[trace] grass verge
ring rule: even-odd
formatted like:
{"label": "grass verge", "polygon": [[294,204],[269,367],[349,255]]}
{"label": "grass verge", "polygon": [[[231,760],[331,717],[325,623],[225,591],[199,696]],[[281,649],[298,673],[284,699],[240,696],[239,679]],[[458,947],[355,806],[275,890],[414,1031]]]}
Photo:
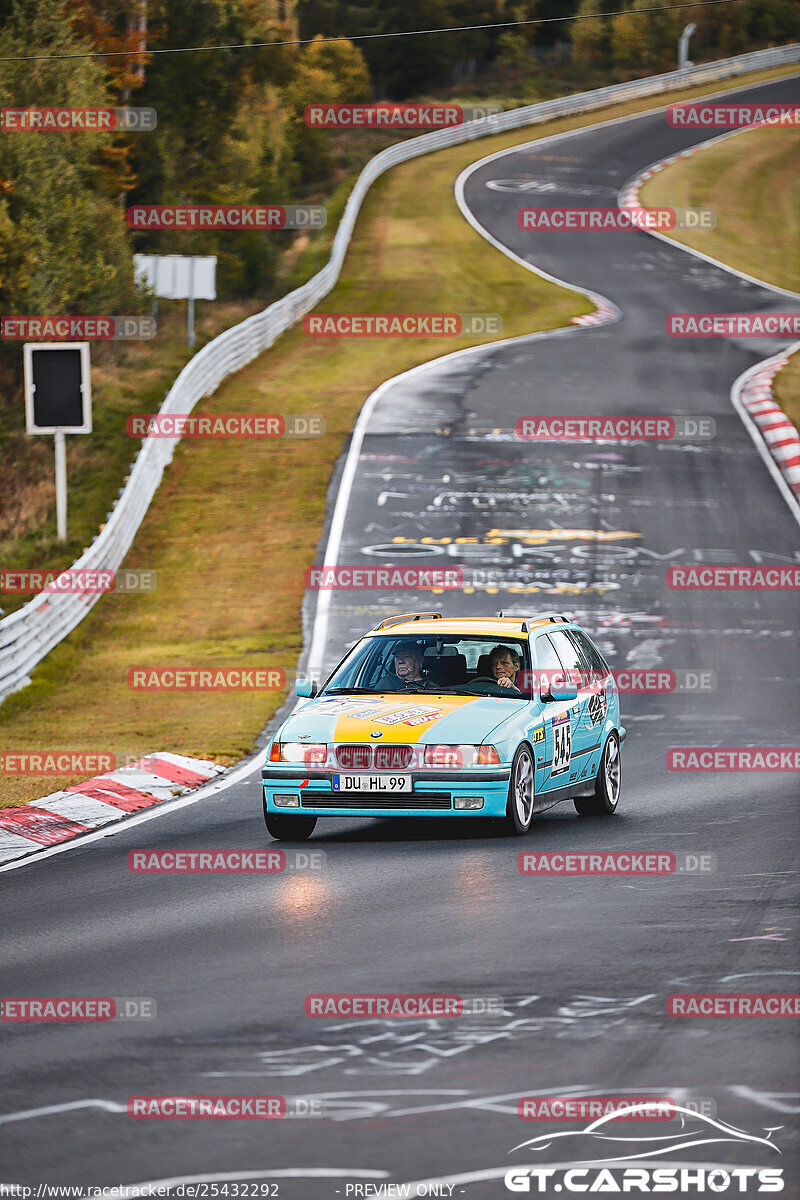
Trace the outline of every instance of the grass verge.
{"label": "grass verge", "polygon": [[644,184],[639,195],[646,207],[668,206],[712,208],[716,213],[716,229],[701,231],[676,230],[669,234],[674,240],[717,259],[745,273],[780,287],[800,292],[800,127],[754,129],[741,132],[664,168]]}
{"label": "grass verge", "polygon": [[[717,211],[716,229],[703,232],[674,231],[669,237],[775,286],[800,292],[800,128],[748,129],[666,167],[643,186],[639,195],[645,206],[709,207]],[[777,401],[796,426],[800,429],[800,356],[798,352],[777,376],[772,387]]]}
{"label": "grass verge", "polygon": [[[134,666],[283,668],[291,679],[301,647],[300,613],[306,568],[311,564],[323,525],[328,482],[362,402],[381,381],[407,368],[474,342],[461,339],[311,340],[295,327],[261,358],[223,384],[196,412],[322,412],[328,430],[316,441],[185,441],[180,444],[124,565],[156,571],[159,586],[150,594],[104,597],[80,627],[39,666],[29,687],[9,698],[0,709],[5,750],[94,749],[126,756],[164,748],[230,764],[251,751],[259,731],[279,707],[285,692],[137,692],[127,688],[127,671]],[[327,311],[494,311],[504,316],[504,338],[561,326],[591,307],[581,296],[536,277],[498,253],[463,220],[453,200],[453,180],[467,164],[494,151],[664,104],[664,97],[635,102],[462,146],[399,166],[373,186],[361,212],[339,285],[324,303]],[[0,776],[0,807],[24,802],[77,780]],[[720,89],[716,85],[669,95],[671,101]]]}

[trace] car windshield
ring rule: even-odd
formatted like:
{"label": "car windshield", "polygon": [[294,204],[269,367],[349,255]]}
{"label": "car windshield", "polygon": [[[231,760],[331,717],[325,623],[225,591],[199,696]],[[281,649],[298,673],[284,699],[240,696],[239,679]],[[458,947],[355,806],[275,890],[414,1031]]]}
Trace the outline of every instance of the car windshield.
{"label": "car windshield", "polygon": [[415,637],[405,635],[367,637],[357,644],[328,680],[323,689],[324,695],[401,693],[448,693],[492,696],[515,700],[532,698],[522,683],[529,677],[528,645],[526,640],[484,635],[443,634]]}

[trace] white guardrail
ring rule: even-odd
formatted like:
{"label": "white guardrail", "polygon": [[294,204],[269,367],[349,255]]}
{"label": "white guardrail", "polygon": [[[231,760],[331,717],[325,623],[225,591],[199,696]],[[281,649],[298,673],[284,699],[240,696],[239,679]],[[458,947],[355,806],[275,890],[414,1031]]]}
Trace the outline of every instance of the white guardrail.
{"label": "white guardrail", "polygon": [[[708,81],[721,80],[753,71],[800,61],[800,43],[769,49],[519,108],[463,125],[420,135],[379,152],[363,169],[349,197],[327,264],[302,286],[209,342],[183,368],[167,395],[160,411],[166,414],[188,414],[229,375],[252,361],[329,293],[337,282],[362,201],[372,183],[390,167],[424,154],[486,136],[601,108],[612,102],[645,97]],[[42,593],[0,622],[0,700],[29,683],[31,670],[82,621],[102,593],[76,594]],[[73,565],[73,569],[105,569],[115,571],[120,567],[153,498],[179,438],[146,438],[111,514],[90,547]]]}

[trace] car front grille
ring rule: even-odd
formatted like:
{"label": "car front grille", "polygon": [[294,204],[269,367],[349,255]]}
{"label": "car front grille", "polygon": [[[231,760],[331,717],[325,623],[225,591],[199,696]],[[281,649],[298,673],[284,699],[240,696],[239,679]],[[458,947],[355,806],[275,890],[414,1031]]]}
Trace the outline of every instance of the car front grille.
{"label": "car front grille", "polygon": [[450,793],[421,793],[387,796],[379,794],[367,795],[360,793],[309,794],[304,792],[301,802],[303,808],[343,808],[355,810],[368,809],[450,810],[452,806]]}
{"label": "car front grille", "polygon": [[347,770],[366,771],[373,769],[381,771],[396,771],[404,769],[412,762],[413,750],[411,746],[390,744],[373,746],[369,744],[343,744],[336,747],[336,757],[339,766]]}
{"label": "car front grille", "polygon": [[377,770],[395,771],[404,769],[411,763],[413,752],[411,746],[395,745],[379,745],[374,748],[374,765]]}
{"label": "car front grille", "polygon": [[336,750],[337,763],[342,767],[351,770],[365,771],[370,769],[372,765],[372,755],[373,747],[369,745],[339,745]]}

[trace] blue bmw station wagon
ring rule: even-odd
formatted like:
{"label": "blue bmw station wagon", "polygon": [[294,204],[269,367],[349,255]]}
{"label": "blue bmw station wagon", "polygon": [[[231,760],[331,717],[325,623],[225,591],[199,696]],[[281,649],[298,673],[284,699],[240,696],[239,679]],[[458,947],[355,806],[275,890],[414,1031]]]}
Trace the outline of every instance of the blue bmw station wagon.
{"label": "blue bmw station wagon", "polygon": [[509,834],[527,834],[535,814],[570,799],[581,816],[612,814],[618,807],[621,788],[621,746],[625,739],[617,688],[607,662],[587,634],[564,614],[546,613],[530,617],[446,618],[435,612],[392,616],[365,635],[346,655],[319,691],[313,681],[298,679],[295,692],[308,700],[285,720],[269,744],[262,773],[264,814],[268,832],[277,839],[302,840],[310,837],[320,817],[397,816],[495,818]]}

